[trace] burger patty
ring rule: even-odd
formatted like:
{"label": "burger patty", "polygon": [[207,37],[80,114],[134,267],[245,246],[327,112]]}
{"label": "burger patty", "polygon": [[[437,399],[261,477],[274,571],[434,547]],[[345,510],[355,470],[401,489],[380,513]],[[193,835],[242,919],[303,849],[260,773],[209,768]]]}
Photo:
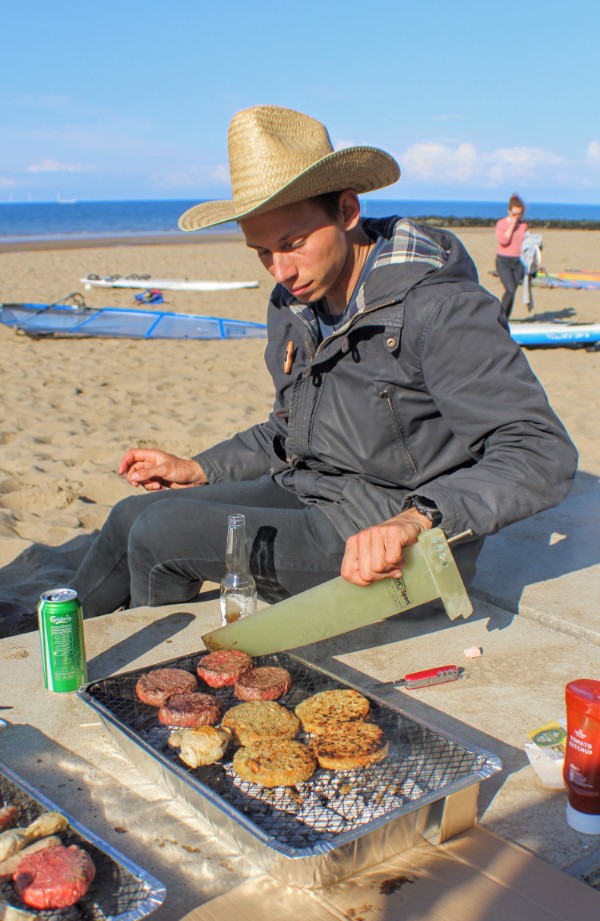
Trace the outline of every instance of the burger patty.
{"label": "burger patty", "polygon": [[246,672],[235,682],[234,693],[239,699],[247,701],[256,700],[268,701],[277,699],[289,692],[292,686],[292,679],[290,673],[285,669],[274,666],[266,666],[254,668]]}
{"label": "burger patty", "polygon": [[241,779],[270,788],[280,786],[291,786],[308,780],[316,768],[316,759],[307,747],[301,743],[293,740],[277,738],[265,738],[256,744],[238,749],[233,758],[233,769]]}
{"label": "burger patty", "polygon": [[211,687],[217,688],[234,685],[241,675],[248,671],[252,666],[252,658],[244,652],[237,650],[221,650],[204,656],[198,661],[196,669],[199,676]]}
{"label": "burger patty", "polygon": [[39,910],[60,908],[72,906],[87,892],[95,876],[95,868],[91,858],[87,852],[74,845],[67,847],[60,845],[38,851],[23,858],[13,876],[14,887],[18,895],[27,906]]}
{"label": "burger patty", "polygon": [[248,745],[256,743],[267,737],[294,738],[299,730],[300,724],[298,719],[293,713],[274,701],[267,701],[253,700],[235,706],[228,710],[222,721],[222,726],[231,730],[235,740],[242,745]]}
{"label": "burger patty", "polygon": [[357,768],[362,768],[383,760],[388,753],[389,743],[380,727],[375,724],[358,721],[329,726],[313,736],[310,743],[311,749],[321,767],[336,771],[345,771]]}
{"label": "burger patty", "polygon": [[317,732],[334,727],[339,723],[346,723],[365,719],[369,712],[370,706],[368,699],[353,689],[335,689],[317,693],[306,699],[296,706],[295,711],[305,731],[310,733]]}
{"label": "burger patty", "polygon": [[223,712],[222,704],[214,696],[198,692],[173,694],[162,704],[158,712],[158,719],[163,724],[176,727],[195,728],[206,725],[213,725],[219,720]]}
{"label": "burger patty", "polygon": [[136,696],[145,703],[159,708],[168,697],[175,694],[195,691],[198,686],[197,678],[190,672],[181,669],[168,667],[153,670],[141,676],[136,683]]}

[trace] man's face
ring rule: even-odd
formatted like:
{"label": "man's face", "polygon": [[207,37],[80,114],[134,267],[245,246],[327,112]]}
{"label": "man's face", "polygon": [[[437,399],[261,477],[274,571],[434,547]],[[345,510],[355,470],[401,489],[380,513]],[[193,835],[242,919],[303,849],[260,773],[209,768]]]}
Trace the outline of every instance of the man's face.
{"label": "man's face", "polygon": [[345,295],[345,289],[352,271],[352,254],[344,208],[341,202],[339,219],[333,221],[318,204],[308,199],[242,220],[241,225],[248,247],[255,249],[262,263],[276,281],[284,285],[291,294],[303,303],[310,303],[327,296],[334,299],[336,294]]}

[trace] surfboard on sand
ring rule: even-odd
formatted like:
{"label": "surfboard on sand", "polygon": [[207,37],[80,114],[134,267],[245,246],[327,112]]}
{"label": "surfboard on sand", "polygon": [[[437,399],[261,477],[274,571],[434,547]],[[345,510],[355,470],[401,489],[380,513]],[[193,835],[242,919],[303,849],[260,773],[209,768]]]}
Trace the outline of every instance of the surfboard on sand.
{"label": "surfboard on sand", "polygon": [[217,317],[138,309],[100,308],[59,304],[6,303],[0,305],[0,323],[17,329],[34,338],[54,336],[172,339],[220,339],[265,338],[267,329],[265,324]]}
{"label": "surfboard on sand", "polygon": [[564,346],[568,347],[585,346],[593,348],[597,348],[600,341],[600,323],[592,324],[573,324],[557,322],[513,322],[508,324],[512,336],[521,346]]}
{"label": "surfboard on sand", "polygon": [[212,291],[229,290],[258,287],[258,281],[238,281],[234,282],[199,280],[154,278],[148,275],[131,275],[127,276],[113,275],[101,277],[92,273],[80,279],[87,289],[94,287],[115,288],[148,289],[194,291]]}

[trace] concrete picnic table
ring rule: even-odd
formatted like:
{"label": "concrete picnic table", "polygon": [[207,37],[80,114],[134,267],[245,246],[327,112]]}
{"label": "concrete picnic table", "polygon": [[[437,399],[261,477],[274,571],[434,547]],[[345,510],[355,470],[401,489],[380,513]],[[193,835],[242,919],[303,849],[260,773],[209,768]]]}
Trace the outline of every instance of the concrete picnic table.
{"label": "concrete picnic table", "polygon": [[[443,611],[427,606],[293,652],[356,686],[367,687],[411,716],[463,742],[499,755],[504,769],[481,784],[478,802],[478,828],[506,839],[552,867],[568,871],[600,857],[600,837],[582,835],[565,823],[565,791],[544,787],[523,751],[528,732],[564,714],[564,686],[576,677],[600,677],[600,624],[588,601],[594,596],[596,607],[600,582],[597,535],[598,495],[576,495],[557,509],[506,529],[489,540],[473,590],[474,615],[451,623]],[[168,896],[152,917],[156,921],[214,917],[200,911],[246,885],[270,888],[263,871],[202,822],[189,807],[152,782],[119,751],[94,710],[74,694],[54,694],[43,689],[38,634],[34,632],[0,639],[0,703],[6,727],[0,730],[0,760],[58,805],[166,885]],[[85,621],[89,681],[203,651],[201,635],[219,624],[218,595],[212,590],[195,604],[133,609]],[[467,679],[411,691],[386,685],[408,672],[451,663],[464,667]],[[563,874],[570,901],[577,897],[600,909],[600,892]],[[526,580],[526,555],[535,546],[532,565],[534,576],[514,602],[515,587]],[[465,659],[464,650],[475,645],[484,649],[481,658]],[[555,572],[558,559],[560,574],[549,583],[544,567]],[[573,908],[573,921],[591,917]]]}

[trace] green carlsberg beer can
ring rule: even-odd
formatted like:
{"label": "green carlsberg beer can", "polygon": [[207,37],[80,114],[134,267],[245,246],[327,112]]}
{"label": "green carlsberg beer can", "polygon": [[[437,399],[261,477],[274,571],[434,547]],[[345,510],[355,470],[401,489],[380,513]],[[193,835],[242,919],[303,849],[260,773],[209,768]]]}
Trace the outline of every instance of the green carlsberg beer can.
{"label": "green carlsberg beer can", "polygon": [[84,639],[82,609],[75,590],[65,588],[57,588],[43,593],[38,604],[38,616],[44,684],[47,689],[57,692],[70,692],[76,690],[87,681],[87,672]]}

